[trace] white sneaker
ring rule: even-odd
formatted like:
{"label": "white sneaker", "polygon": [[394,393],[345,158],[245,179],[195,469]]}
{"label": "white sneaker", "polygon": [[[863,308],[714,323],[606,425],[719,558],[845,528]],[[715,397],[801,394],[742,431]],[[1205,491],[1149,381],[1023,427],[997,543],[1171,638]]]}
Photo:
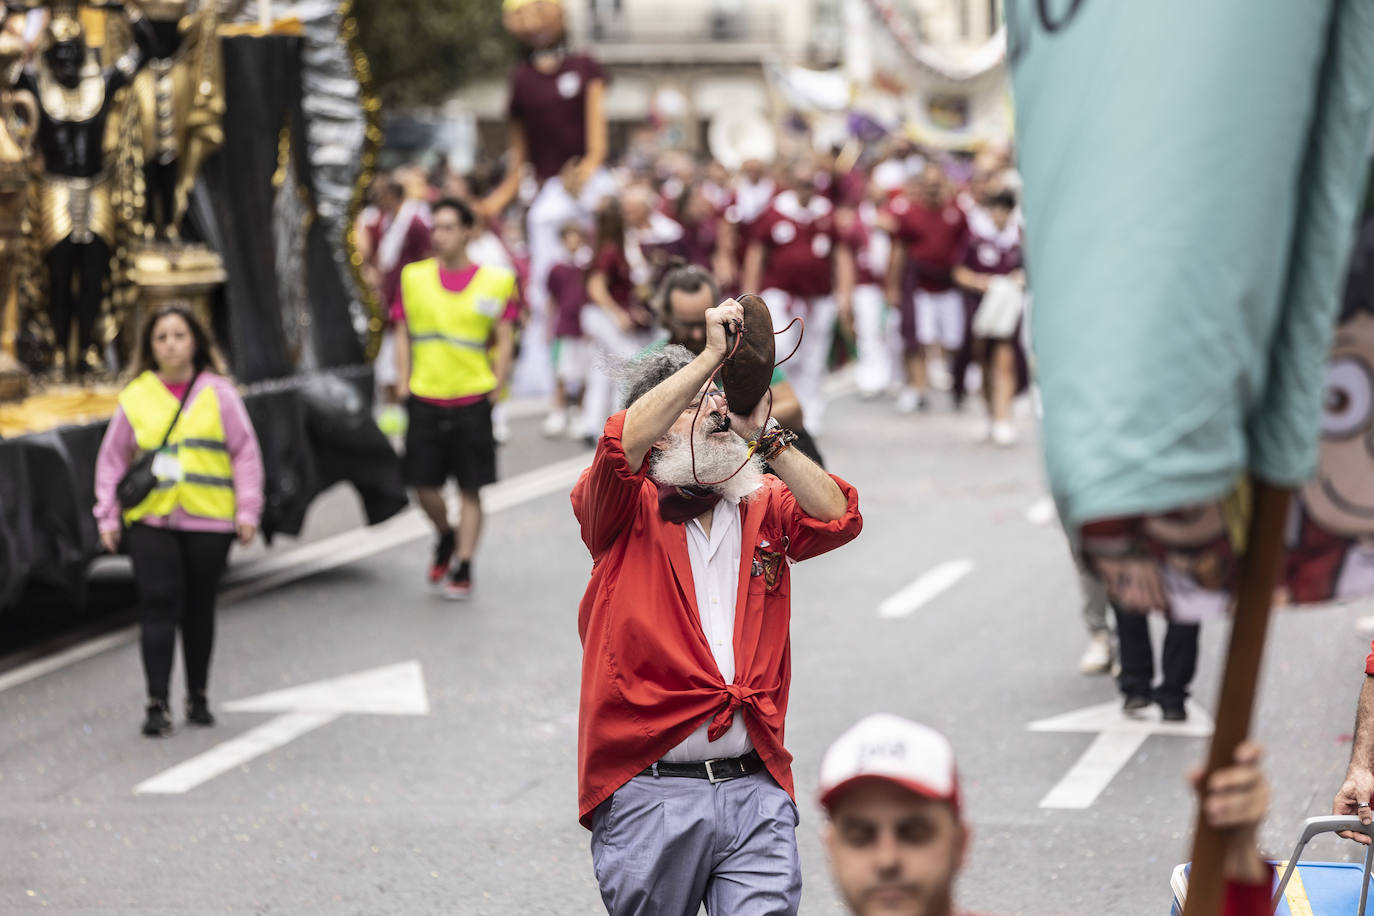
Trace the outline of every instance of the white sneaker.
{"label": "white sneaker", "polygon": [[909,414],[918,410],[922,405],[922,399],[920,394],[915,388],[907,387],[901,390],[896,399],[896,408],[899,413]]}
{"label": "white sneaker", "polygon": [[1013,446],[1017,440],[1017,435],[1011,423],[1007,421],[996,421],[992,423],[990,434],[992,442],[1001,447]]}
{"label": "white sneaker", "polygon": [[541,427],[541,434],[547,438],[553,438],[566,434],[568,419],[566,412],[555,408],[547,415]]}
{"label": "white sneaker", "polygon": [[1110,634],[1105,632],[1101,632],[1092,634],[1090,641],[1079,662],[1079,669],[1082,674],[1089,675],[1099,675],[1109,673],[1112,669],[1114,656]]}
{"label": "white sneaker", "polygon": [[493,408],[492,417],[493,438],[497,444],[506,444],[511,439],[511,433],[504,405],[498,404]]}

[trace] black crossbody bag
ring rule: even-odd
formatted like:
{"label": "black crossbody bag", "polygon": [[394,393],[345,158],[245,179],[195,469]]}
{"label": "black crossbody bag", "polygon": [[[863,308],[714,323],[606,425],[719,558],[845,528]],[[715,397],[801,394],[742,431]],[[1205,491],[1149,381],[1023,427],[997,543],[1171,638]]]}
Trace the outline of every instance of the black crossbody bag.
{"label": "black crossbody bag", "polygon": [[122,509],[129,510],[140,504],[152,492],[158,480],[153,473],[152,468],[156,456],[166,445],[176,425],[199,375],[198,370],[192,377],[179,403],[178,408],[160,446],[156,449],[144,452],[137,457],[116,487],[116,497]]}

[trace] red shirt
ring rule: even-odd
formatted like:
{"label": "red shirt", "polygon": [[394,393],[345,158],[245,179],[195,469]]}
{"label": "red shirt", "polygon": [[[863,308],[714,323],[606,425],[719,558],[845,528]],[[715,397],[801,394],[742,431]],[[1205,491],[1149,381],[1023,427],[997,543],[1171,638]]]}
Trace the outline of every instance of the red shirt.
{"label": "red shirt", "polygon": [[586,155],[586,87],[595,80],[606,81],[606,74],[598,62],[586,55],[567,54],[553,73],[545,74],[529,63],[519,64],[512,77],[509,117],[524,129],[529,160],[540,183],[558,174],[568,161]]}
{"label": "red shirt", "polygon": [[[741,504],[742,552],[734,638],[736,672],[733,684],[724,684],[700,625],[684,526],[661,520],[657,487],[648,476],[648,460],[637,470],[630,468],[621,443],[625,415],[623,411],[608,419],[593,461],[572,490],[572,506],[593,561],[591,579],[579,607],[579,633],[583,646],[578,745],[579,819],[589,828],[593,810],[628,780],[661,757],[709,719],[716,734],[729,727],[735,714],[743,714],[749,737],[772,777],[790,794],[794,794],[789,753],[782,744],[790,682],[790,560],[803,560],[836,548],[856,537],[862,526],[855,488],[835,477],[848,502],[844,516],[829,523],[807,517],[783,482],[768,475],[760,492]],[[755,561],[765,573],[753,576]]]}
{"label": "red shirt", "polygon": [[829,295],[834,289],[832,256],[836,241],[833,207],[826,197],[815,194],[804,207],[794,192],[789,191],[778,195],[753,225],[751,240],[763,245],[765,269],[761,283],[762,289],[777,289],[804,298]]}
{"label": "red shirt", "polygon": [[[444,289],[453,293],[461,293],[475,277],[480,265],[470,264],[466,269],[456,271],[448,270],[439,265],[440,282]],[[487,393],[454,399],[437,399],[414,396],[419,401],[438,406],[468,406],[479,402],[486,397]],[[399,290],[391,308],[390,317],[394,324],[404,324],[406,319],[403,295]],[[518,318],[518,300],[514,297],[507,301],[505,309],[500,318],[500,323],[514,323]]]}
{"label": "red shirt", "polygon": [[950,201],[937,208],[930,208],[922,203],[900,195],[893,199],[888,208],[897,222],[896,240],[906,244],[909,265],[915,270],[917,288],[930,292],[942,292],[953,288],[952,268],[959,263],[967,229],[966,217],[954,201]]}

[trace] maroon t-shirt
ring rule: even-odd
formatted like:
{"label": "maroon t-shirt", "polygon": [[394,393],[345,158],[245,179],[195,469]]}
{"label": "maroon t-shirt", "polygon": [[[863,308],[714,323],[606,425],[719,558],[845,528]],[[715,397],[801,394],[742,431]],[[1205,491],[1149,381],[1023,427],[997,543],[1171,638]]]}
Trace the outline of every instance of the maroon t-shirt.
{"label": "maroon t-shirt", "polygon": [[945,292],[953,287],[952,268],[959,263],[968,229],[963,211],[952,201],[936,208],[930,208],[918,201],[900,195],[892,201],[888,208],[898,223],[895,242],[906,244],[909,267],[915,271],[917,288],[930,292]]}
{"label": "maroon t-shirt", "polygon": [[529,159],[540,183],[557,174],[567,162],[586,154],[586,97],[588,85],[595,80],[606,80],[605,70],[592,57],[570,53],[564,57],[556,71],[546,74],[527,62],[519,65],[512,76],[509,117],[524,128]]}
{"label": "maroon t-shirt", "polygon": [[762,282],[762,289],[778,289],[799,297],[829,296],[834,290],[832,259],[834,247],[837,243],[833,207],[827,199],[819,195],[813,196],[806,206],[802,206],[794,192],[781,193],[754,224],[751,231],[751,240],[763,245],[765,266]]}
{"label": "maroon t-shirt", "polygon": [[[430,230],[419,216],[414,216],[407,228],[396,263],[382,277],[381,298],[384,303],[394,302],[399,295],[402,269],[407,265],[431,256],[432,248]],[[380,215],[365,228],[370,237],[373,263],[380,267],[378,253],[383,237],[395,216]]]}
{"label": "maroon t-shirt", "polygon": [[650,326],[650,320],[646,310],[634,307],[638,304],[630,265],[622,247],[611,242],[605,242],[597,252],[589,269],[590,272],[601,272],[605,275],[607,288],[612,300],[633,319],[637,327],[646,328]]}
{"label": "maroon t-shirt", "polygon": [[1023,267],[1021,239],[1019,231],[1014,227],[1010,227],[994,236],[982,235],[971,230],[966,234],[961,250],[959,263],[980,274],[1006,275]]}
{"label": "maroon t-shirt", "polygon": [[711,270],[713,257],[718,245],[719,235],[719,224],[716,218],[707,218],[694,225],[684,223],[684,255],[688,263]]}
{"label": "maroon t-shirt", "polygon": [[580,317],[581,310],[588,301],[586,290],[586,273],[581,267],[570,263],[559,263],[550,268],[547,284],[550,297],[555,306],[555,316],[554,335],[559,338],[578,338],[582,336]]}

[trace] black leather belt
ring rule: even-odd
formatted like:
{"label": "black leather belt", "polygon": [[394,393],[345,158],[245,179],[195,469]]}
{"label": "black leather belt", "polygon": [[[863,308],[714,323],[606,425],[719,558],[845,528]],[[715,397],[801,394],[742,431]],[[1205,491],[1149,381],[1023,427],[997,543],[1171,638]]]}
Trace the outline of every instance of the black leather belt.
{"label": "black leather belt", "polygon": [[745,755],[735,758],[720,758],[701,762],[681,763],[659,762],[644,769],[639,775],[659,777],[677,777],[705,779],[715,783],[741,778],[764,770],[764,764],[756,751],[752,751]]}

